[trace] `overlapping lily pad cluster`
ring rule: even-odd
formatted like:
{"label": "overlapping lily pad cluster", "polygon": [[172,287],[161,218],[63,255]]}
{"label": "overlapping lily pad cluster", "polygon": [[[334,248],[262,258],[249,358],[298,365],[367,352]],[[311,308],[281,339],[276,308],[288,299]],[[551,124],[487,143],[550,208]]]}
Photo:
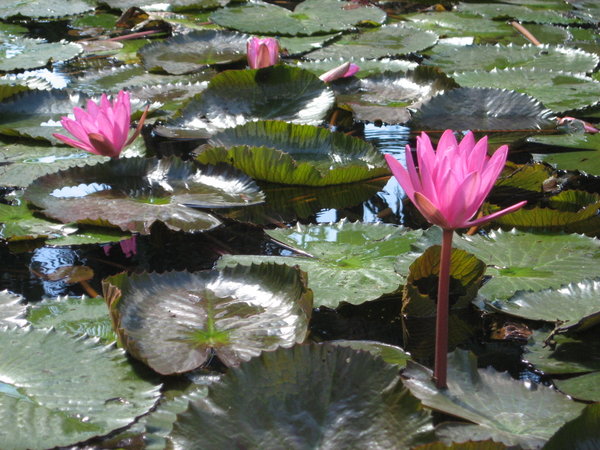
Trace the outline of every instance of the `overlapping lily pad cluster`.
{"label": "overlapping lily pad cluster", "polygon": [[[592,0],[538,0],[486,2],[375,2],[324,0],[281,3],[175,0],[155,6],[127,0],[25,0],[0,5],[0,273],[5,289],[0,295],[0,447],[38,449],[77,445],[105,448],[443,448],[578,448],[579,442],[600,446],[600,404],[600,391],[599,286],[600,232],[600,75],[600,7]],[[454,242],[450,273],[450,347],[447,390],[436,389],[430,375],[441,232],[428,227],[390,176],[383,152],[402,158],[410,136],[425,130],[435,142],[445,128],[489,137],[491,151],[508,143],[510,159],[479,214],[489,215],[524,199],[528,205],[477,230],[461,230]],[[11,281],[24,262],[45,298]]]}

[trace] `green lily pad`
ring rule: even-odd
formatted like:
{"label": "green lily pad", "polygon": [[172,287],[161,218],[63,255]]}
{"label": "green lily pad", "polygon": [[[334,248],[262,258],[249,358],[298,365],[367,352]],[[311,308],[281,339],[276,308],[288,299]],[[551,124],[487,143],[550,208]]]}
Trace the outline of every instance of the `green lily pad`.
{"label": "green lily pad", "polygon": [[[509,298],[520,290],[538,291],[550,288],[558,288],[569,283],[575,283],[598,276],[597,261],[600,257],[600,241],[576,234],[542,233],[531,233],[514,230],[510,231],[493,230],[486,236],[454,236],[453,246],[473,254],[487,265],[486,276],[492,276],[479,290],[479,294],[490,300]],[[397,262],[396,270],[400,273],[407,274],[409,264],[428,247],[441,241],[441,232],[435,227],[426,232],[414,246],[415,252],[402,254]]]}
{"label": "green lily pad", "polygon": [[351,109],[354,113],[355,120],[374,122],[380,120],[388,124],[403,123],[409,121],[411,110],[419,107],[433,96],[446,90],[456,88],[457,84],[449,77],[430,67],[421,66],[404,73],[385,73],[363,79],[355,83],[351,87],[343,89],[336,99],[338,104]]}
{"label": "green lily pad", "polygon": [[600,372],[594,372],[592,373],[578,376],[566,379],[555,379],[554,382],[558,389],[574,398],[587,401],[600,402]]}
{"label": "green lily pad", "polygon": [[501,70],[464,72],[456,73],[451,76],[463,87],[488,87],[506,89],[524,93],[535,98],[554,111],[559,112],[583,108],[598,103],[600,96],[600,82],[594,80],[584,74],[575,74],[561,71],[543,70],[519,67]]}
{"label": "green lily pad", "polygon": [[216,30],[201,30],[179,35],[158,42],[152,43],[141,48],[139,54],[146,69],[152,71],[157,69],[176,75],[197,71],[210,65],[230,63],[246,59],[246,42],[249,36],[236,32]]}
{"label": "green lily pad", "polygon": [[[407,317],[432,317],[436,315],[437,307],[437,284],[439,273],[441,247],[436,245],[429,248],[410,265],[409,272],[404,288],[402,313]],[[474,256],[462,250],[453,249],[451,254],[450,269],[450,282],[449,303],[452,310],[464,309],[468,307],[476,295],[485,272],[485,264]]]}
{"label": "green lily pad", "polygon": [[582,411],[581,415],[568,422],[557,431],[544,446],[544,450],[562,450],[566,448],[574,450],[581,450],[592,449],[600,446],[600,403],[589,405]]}
{"label": "green lily pad", "polygon": [[419,450],[505,450],[509,448],[505,444],[493,441],[494,440],[486,440],[484,441],[472,441],[461,443],[451,443],[448,445],[442,442],[438,442],[424,445],[419,447]]}
{"label": "green lily pad", "polygon": [[369,30],[354,34],[345,35],[334,43],[323,48],[310,53],[304,56],[310,59],[341,58],[345,60],[349,58],[368,58],[373,59],[377,58],[398,56],[420,51],[433,46],[437,41],[438,37],[434,32],[420,30],[412,27],[393,24],[395,25],[385,25],[373,31]]}
{"label": "green lily pad", "polygon": [[287,52],[288,56],[294,56],[309,52],[322,47],[330,43],[340,36],[342,33],[335,33],[331,34],[310,36],[303,36],[285,37],[287,36],[278,37],[279,48]]}
{"label": "green lily pad", "polygon": [[408,60],[384,58],[375,60],[362,58],[348,57],[350,58],[330,58],[321,60],[295,61],[296,66],[302,68],[311,72],[318,76],[346,62],[355,63],[361,69],[353,76],[357,78],[364,78],[368,76],[389,72],[395,73],[399,72],[403,73],[416,68],[418,64]]}
{"label": "green lily pad", "polygon": [[38,217],[25,201],[15,205],[10,205],[0,204],[0,239],[12,242],[22,240],[56,238],[76,232],[76,227],[49,221],[42,217]]}
{"label": "green lily pad", "polygon": [[222,72],[213,78],[205,91],[192,99],[180,112],[176,117],[165,124],[156,128],[156,132],[165,136],[185,138],[206,138],[226,128],[258,120],[278,119],[300,124],[319,124],[326,116],[329,110],[333,107],[334,97],[328,86],[307,70],[280,65],[254,70],[230,70]]}
{"label": "green lily pad", "polygon": [[446,426],[446,430],[455,428],[455,436],[462,432],[460,442],[468,441],[470,432],[476,429],[480,435],[488,435],[482,439],[489,439],[525,448],[538,448],[558,430],[565,422],[576,417],[585,406],[571,400],[552,389],[542,385],[531,388],[521,381],[515,380],[507,373],[499,373],[491,368],[477,369],[474,356],[465,351],[457,350],[448,357],[448,389],[440,390],[435,387],[430,370],[411,361],[403,373],[404,385],[427,406],[436,410],[474,422],[480,426],[456,424]]}
{"label": "green lily pad", "polygon": [[575,133],[569,134],[545,136],[534,136],[527,138],[527,142],[545,146],[558,147],[569,149],[583,149],[580,151],[561,151],[552,153],[536,154],[535,159],[543,161],[554,166],[559,169],[566,170],[579,170],[586,173],[596,175],[600,175],[600,134]]}
{"label": "green lily pad", "polygon": [[327,341],[328,344],[351,348],[355,350],[363,350],[381,358],[387,363],[396,365],[402,368],[406,366],[407,361],[411,359],[411,355],[405,351],[400,347],[375,341],[359,340],[335,340],[331,341]]}
{"label": "green lily pad", "polygon": [[479,16],[451,11],[443,11],[441,12],[431,12],[408,14],[404,16],[409,22],[411,26],[435,32],[441,37],[455,37],[474,36],[486,38],[500,37],[510,34],[514,34],[514,28],[505,22],[486,19]]}
{"label": "green lily pad", "polygon": [[293,12],[281,7],[266,3],[256,3],[246,6],[223,8],[216,11],[210,16],[210,20],[221,26],[248,33],[259,34],[271,34],[296,36],[329,33],[353,29],[355,25],[366,22],[380,24],[384,22],[386,18],[385,12],[377,7],[367,6],[348,7],[347,3],[339,0],[305,0],[296,7]]}
{"label": "green lily pad", "polygon": [[[535,24],[531,23],[526,25],[527,30],[541,42],[552,45],[562,45],[568,42],[568,45],[572,45],[571,41],[573,36],[566,27],[543,24]],[[512,32],[512,34],[508,34],[500,38],[488,40],[484,39],[477,39],[476,43],[480,44],[487,43],[506,45],[524,45],[532,43],[529,40],[519,33]],[[589,49],[581,48],[592,53]],[[578,47],[576,44],[572,46]]]}
{"label": "green lily pad", "polygon": [[225,130],[209,139],[208,146],[198,147],[196,160],[204,164],[231,163],[236,167],[255,179],[290,185],[323,186],[356,182],[388,175],[389,171],[382,154],[371,145],[363,140],[310,125],[298,125],[276,121],[259,121]]}
{"label": "green lily pad", "polygon": [[213,208],[250,205],[263,202],[263,194],[252,180],[227,166],[204,166],[174,158],[155,159],[130,158],[113,160],[94,166],[72,168],[39,178],[26,189],[25,198],[43,210],[43,214],[66,223],[75,222],[114,227],[149,235],[151,225],[157,221],[163,222],[168,228],[190,232],[207,230],[219,225],[220,221],[210,214],[188,207]]}
{"label": "green lily pad", "polygon": [[310,225],[298,225],[294,228],[271,230],[267,231],[270,237],[287,245],[301,250],[310,256],[225,255],[218,260],[217,267],[225,267],[240,263],[247,264],[262,262],[275,262],[298,266],[308,274],[308,285],[313,290],[315,307],[324,306],[337,309],[341,302],[360,304],[377,298],[384,294],[396,291],[401,287],[402,278],[394,272],[394,263],[399,253],[410,250],[410,246],[421,234],[417,231],[410,231],[390,225],[376,224],[339,222],[332,224]]}
{"label": "green lily pad", "polygon": [[225,375],[221,382],[210,385],[208,398],[190,402],[188,410],[178,415],[169,439],[174,448],[222,449],[232,445],[242,448],[307,448],[410,448],[433,440],[431,418],[430,413],[422,409],[419,402],[404,389],[397,376],[398,366],[388,364],[367,352],[337,346],[312,344],[265,353]]}
{"label": "green lily pad", "polygon": [[[134,371],[122,350],[99,345],[92,339],[73,337],[53,330],[19,329],[2,329],[0,333],[0,352],[2,388],[0,411],[1,421],[0,438],[5,448],[45,449],[57,446],[69,446],[96,436],[101,436],[128,425],[138,417],[148,412],[158,399],[160,386],[144,378]],[[36,420],[20,420],[24,417],[32,417]]]}
{"label": "green lily pad", "polygon": [[[92,70],[87,70],[80,76],[69,79],[68,87],[74,90],[88,92],[91,94],[99,95],[105,92],[111,92],[115,93],[123,89],[137,92],[153,86],[167,86],[181,84],[207,82],[216,72],[212,70],[205,70],[193,74],[185,75],[170,75],[148,72],[143,66],[139,65],[128,64],[121,66],[113,66],[109,68],[104,68],[96,71]],[[148,100],[147,96],[140,99],[144,100]]]}
{"label": "green lily pad", "polygon": [[592,280],[586,280],[578,283],[572,283],[557,289],[550,289],[534,292],[519,292],[504,302],[499,300],[490,303],[494,308],[502,312],[530,320],[541,320],[549,322],[557,322],[561,329],[577,327],[578,331],[586,328],[578,326],[580,322],[592,315],[600,315],[600,305],[598,301],[600,289],[600,281]]}
{"label": "green lily pad", "polygon": [[0,153],[0,185],[25,188],[38,177],[71,167],[97,164],[109,160],[109,158],[69,147],[54,147],[47,145],[30,145],[18,143],[3,144]]}
{"label": "green lily pad", "polygon": [[534,331],[528,342],[522,358],[539,370],[547,374],[574,374],[600,370],[600,342],[597,338],[597,332],[592,329],[573,336],[555,333],[547,344],[545,343],[551,330],[538,330]]}
{"label": "green lily pad", "polygon": [[82,52],[82,47],[78,44],[64,41],[48,43],[43,40],[18,37],[0,39],[0,71],[8,71],[39,68],[45,66],[51,61],[55,62],[71,60]]}
{"label": "green lily pad", "polygon": [[22,296],[3,289],[0,293],[0,324],[3,326],[23,326],[27,324],[27,320],[25,318],[27,307]]}
{"label": "green lily pad", "polygon": [[58,237],[53,236],[51,241],[45,243],[50,246],[73,246],[92,245],[117,243],[131,238],[131,234],[120,231],[122,230],[105,227],[79,226],[77,230],[70,234],[66,234]]}
{"label": "green lily pad", "polygon": [[[103,287],[120,340],[131,354],[162,374],[173,374],[193,370],[205,363],[214,352],[225,365],[234,366],[257,355],[262,351],[272,351],[281,346],[288,347],[305,340],[312,307],[312,293],[306,287],[305,275],[296,268],[274,264],[240,266],[196,273],[172,272],[163,274],[119,275],[110,277],[103,282]],[[113,299],[112,290],[117,292]]]}
{"label": "green lily pad", "polygon": [[116,342],[116,336],[113,330],[106,303],[102,297],[91,298],[85,297],[60,297],[46,300],[28,306],[26,318],[35,328],[51,328],[77,336],[87,335],[97,337],[104,343]]}
{"label": "green lily pad", "polygon": [[436,95],[423,104],[413,116],[412,126],[418,129],[447,129],[480,131],[493,130],[502,130],[545,129],[554,128],[553,113],[532,97],[517,92],[490,88],[468,88],[462,87]]}
{"label": "green lily pad", "polygon": [[94,10],[94,6],[91,2],[82,0],[70,0],[67,2],[60,0],[19,0],[19,2],[0,5],[0,17],[5,18],[17,15],[36,18],[39,17],[58,17],[70,15],[75,15]]}
{"label": "green lily pad", "polygon": [[459,3],[456,8],[457,11],[471,14],[475,14],[492,19],[511,19],[523,22],[543,23],[564,24],[577,23],[581,21],[575,17],[570,17],[552,9],[533,9],[527,6],[503,4],[467,3]]}
{"label": "green lily pad", "polygon": [[553,70],[557,68],[568,68],[570,72],[577,73],[592,72],[600,60],[599,56],[581,50],[558,46],[543,45],[539,46],[529,45],[521,46],[479,45],[463,46],[439,45],[434,48],[430,59],[425,61],[424,64],[436,66],[448,73],[481,70],[491,70],[495,68],[499,70],[512,67],[535,68],[539,70]]}

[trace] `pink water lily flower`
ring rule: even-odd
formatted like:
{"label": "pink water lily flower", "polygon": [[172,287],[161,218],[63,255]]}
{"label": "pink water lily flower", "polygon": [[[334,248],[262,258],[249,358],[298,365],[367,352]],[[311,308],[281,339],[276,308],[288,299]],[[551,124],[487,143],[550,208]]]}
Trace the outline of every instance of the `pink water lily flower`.
{"label": "pink water lily flower", "polygon": [[114,158],[118,158],[122,150],[133,142],[139,135],[147,113],[148,107],[144,112],[134,133],[129,138],[131,109],[129,93],[121,90],[112,104],[104,93],[98,104],[91,100],[87,102],[86,110],[78,107],[74,107],[75,120],[63,116],[60,123],[75,139],[59,134],[53,134],[53,136],[69,145],[88,151],[95,154]]}
{"label": "pink water lily flower", "polygon": [[470,131],[459,144],[451,130],[446,130],[442,135],[435,152],[428,136],[424,132],[417,139],[417,150],[418,170],[415,166],[411,152],[410,146],[406,145],[406,169],[391,155],[384,155],[392,171],[409,198],[428,221],[445,229],[451,230],[479,225],[521,208],[527,201],[523,201],[487,216],[472,220],[488,195],[505,164],[509,148],[504,144],[489,158],[487,154],[487,137],[483,137],[476,143],[473,135]]}
{"label": "pink water lily flower", "polygon": [[263,38],[251,37],[247,42],[247,57],[250,68],[257,69],[271,66],[277,64],[279,61],[279,45],[277,39],[273,38]]}
{"label": "pink water lily flower", "polygon": [[319,76],[320,79],[325,82],[329,82],[340,78],[344,78],[352,76],[357,73],[361,69],[358,65],[348,62],[345,63],[326,72]]}

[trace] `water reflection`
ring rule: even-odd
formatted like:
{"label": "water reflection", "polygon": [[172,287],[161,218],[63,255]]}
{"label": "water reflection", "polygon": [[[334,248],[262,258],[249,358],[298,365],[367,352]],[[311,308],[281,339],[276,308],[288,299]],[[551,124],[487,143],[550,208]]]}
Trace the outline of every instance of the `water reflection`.
{"label": "water reflection", "polygon": [[44,291],[44,295],[48,297],[54,297],[64,295],[78,295],[70,292],[70,286],[66,281],[62,280],[52,281],[45,278],[49,275],[53,273],[61,267],[79,265],[85,265],[85,261],[80,256],[78,252],[69,248],[61,248],[43,247],[34,250],[31,258],[30,267],[31,272],[39,277]]}

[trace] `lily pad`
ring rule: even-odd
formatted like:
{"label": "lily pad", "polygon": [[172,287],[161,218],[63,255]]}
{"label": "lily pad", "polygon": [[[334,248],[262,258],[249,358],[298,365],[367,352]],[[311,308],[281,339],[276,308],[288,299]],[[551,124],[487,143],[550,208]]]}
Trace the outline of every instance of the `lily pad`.
{"label": "lily pad", "polygon": [[108,278],[103,282],[104,296],[108,303],[121,341],[131,354],[162,374],[180,373],[196,369],[208,360],[214,352],[225,365],[234,366],[257,355],[262,351],[272,351],[279,347],[288,347],[305,340],[312,307],[312,293],[306,287],[305,275],[295,268],[274,264],[244,266],[195,273],[173,272],[163,274],[119,275]]}
{"label": "lily pad", "polygon": [[568,67],[570,72],[579,73],[592,72],[600,60],[599,56],[581,50],[558,46],[543,45],[539,46],[529,45],[519,46],[481,45],[463,46],[439,45],[434,48],[430,59],[425,61],[424,64],[436,66],[447,73],[461,71],[502,69],[514,67],[533,68],[540,70],[553,70],[557,68]]}
{"label": "lily pad", "polygon": [[592,373],[578,376],[566,379],[555,379],[554,382],[558,389],[576,399],[588,401],[600,402],[600,372],[594,372]]}
{"label": "lily pad", "polygon": [[170,437],[170,444],[175,448],[222,449],[232,445],[242,448],[289,448],[290,444],[297,448],[410,448],[433,440],[431,418],[430,413],[422,409],[419,402],[404,389],[397,376],[397,368],[366,352],[337,346],[312,344],[266,353],[227,373],[220,383],[210,385],[208,398],[191,402],[187,411],[179,414]]}
{"label": "lily pad", "polygon": [[26,189],[25,197],[49,216],[65,223],[76,222],[104,226],[108,225],[148,235],[152,223],[160,221],[173,230],[203,231],[219,225],[220,221],[210,214],[188,207],[213,208],[250,205],[263,202],[263,194],[253,181],[228,166],[203,166],[175,158],[153,159],[130,158],[114,160],[95,166],[73,168],[39,178]]}
{"label": "lily pad", "polygon": [[386,58],[378,59],[371,59],[350,57],[348,58],[330,58],[321,60],[295,61],[296,66],[309,71],[318,76],[346,62],[355,63],[361,69],[353,76],[357,78],[364,78],[371,75],[380,74],[384,72],[403,73],[416,68],[419,64],[407,60]]}
{"label": "lily pad", "polygon": [[138,50],[144,66],[149,71],[161,70],[171,74],[183,74],[197,71],[210,65],[230,63],[246,59],[246,42],[249,36],[236,32],[216,30],[201,30],[179,35],[158,42],[149,44]]}
{"label": "lily pad", "polygon": [[339,222],[332,224],[310,225],[298,225],[293,228],[266,231],[273,239],[306,252],[307,256],[292,256],[224,255],[217,263],[217,267],[224,267],[236,264],[248,264],[262,262],[272,262],[297,265],[308,274],[308,284],[314,293],[315,307],[325,306],[336,309],[342,301],[357,305],[375,299],[384,294],[396,291],[401,287],[402,278],[394,272],[393,267],[398,254],[409,249],[421,233],[417,231],[410,231],[390,225],[376,224]]}
{"label": "lily pad", "polygon": [[108,157],[100,156],[71,148],[36,145],[29,145],[21,143],[2,144],[2,150],[0,150],[0,185],[25,188],[38,177],[71,167],[98,164],[96,163],[108,161]]}
{"label": "lily pad", "polygon": [[335,340],[331,341],[327,341],[328,344],[351,348],[355,350],[363,350],[381,358],[387,363],[396,365],[402,368],[406,366],[407,361],[411,359],[411,355],[405,351],[400,347],[375,341],[357,340]]}
{"label": "lily pad", "polygon": [[323,48],[310,53],[304,56],[310,59],[341,58],[345,60],[349,58],[368,58],[372,59],[398,56],[420,51],[433,46],[437,41],[438,36],[434,32],[420,30],[412,27],[394,24],[395,25],[385,25],[373,31],[369,30],[354,34],[345,35],[334,43]]}
{"label": "lily pad", "polygon": [[586,328],[577,325],[586,318],[593,315],[600,315],[600,304],[598,300],[600,289],[600,281],[592,280],[587,280],[577,283],[573,283],[557,289],[549,289],[536,292],[519,292],[505,301],[497,301],[490,303],[494,308],[502,312],[530,320],[541,320],[551,322],[557,322],[561,329],[576,327],[579,331]]}
{"label": "lily pad", "polygon": [[600,403],[589,405],[582,411],[581,415],[563,425],[550,439],[544,447],[544,450],[562,450],[566,448],[574,450],[584,450],[596,447],[600,447]]}
{"label": "lily pad", "polygon": [[[448,389],[440,390],[435,387],[430,370],[411,361],[403,373],[404,385],[427,406],[436,410],[468,420],[479,425],[479,433],[510,446],[514,445],[526,448],[538,448],[558,430],[565,422],[578,416],[584,406],[571,400],[552,389],[542,385],[528,387],[524,382],[515,380],[507,373],[499,373],[491,368],[477,369],[474,356],[462,350],[457,350],[448,357]],[[463,442],[469,440],[469,433],[475,425],[446,425],[446,429],[456,428],[455,435],[463,431]]]}
{"label": "lily pad", "polygon": [[106,303],[102,297],[91,298],[85,297],[60,297],[46,300],[28,306],[26,319],[37,328],[51,328],[77,336],[84,335],[98,337],[102,342],[107,343],[116,341],[116,336],[113,330]]}
{"label": "lily pad", "polygon": [[71,0],[67,2],[60,0],[19,0],[18,3],[5,4],[0,6],[0,17],[3,18],[19,15],[27,17],[58,17],[70,15],[75,15],[94,10],[94,6],[91,2],[82,0]]}
{"label": "lily pad", "polygon": [[19,37],[5,38],[0,40],[0,71],[8,71],[39,68],[45,66],[51,61],[56,62],[69,60],[82,53],[82,47],[78,44],[64,41],[48,43],[43,40]]}
{"label": "lily pad", "polygon": [[290,185],[325,186],[335,184],[351,183],[389,175],[389,170],[382,154],[371,145],[363,140],[310,125],[298,125],[275,121],[259,121],[225,130],[209,139],[208,144],[197,149],[197,161],[205,164],[230,163],[255,179]]}
{"label": "lily pad", "polygon": [[[110,347],[98,345],[92,338],[75,338],[53,330],[0,329],[0,350],[2,389],[0,409],[1,424],[0,439],[6,448],[44,449],[59,446],[69,446],[96,436],[101,436],[131,423],[138,417],[148,412],[158,399],[160,386],[143,378],[133,370],[123,351]],[[24,417],[34,417],[36,420],[20,420]]]}
{"label": "lily pad", "polygon": [[27,307],[22,296],[3,289],[0,293],[0,322],[1,326],[23,326],[27,324],[27,320],[25,318]]}
{"label": "lily pad", "polygon": [[27,202],[22,202],[15,205],[10,205],[0,204],[0,239],[12,242],[22,240],[56,238],[76,232],[76,228],[71,225],[67,225],[49,221],[41,217],[36,216],[34,212],[29,206]]}
{"label": "lily pad", "polygon": [[528,342],[523,355],[523,359],[534,366],[538,370],[542,371],[547,374],[574,374],[600,370],[600,342],[597,338],[597,332],[592,329],[573,336],[558,334],[554,334],[551,339],[547,342],[550,330],[538,330],[534,331]]}
{"label": "lily pad", "polygon": [[[559,169],[566,170],[579,170],[586,173],[596,175],[600,175],[600,134],[593,134],[575,133],[571,134],[544,136],[534,136],[527,138],[527,142],[542,145],[569,149],[573,149],[568,151],[563,150],[551,153],[541,153],[535,154],[535,158],[552,165]],[[579,151],[573,150],[575,149],[583,149]]]}
{"label": "lily pad", "polygon": [[581,21],[579,19],[565,15],[553,9],[533,9],[527,6],[503,4],[469,3],[459,3],[456,8],[457,11],[472,14],[476,14],[487,18],[496,19],[511,19],[523,22],[565,24],[576,23]]}
{"label": "lily pad", "polygon": [[374,122],[380,120],[388,124],[403,123],[410,119],[409,109],[416,109],[436,94],[440,94],[447,90],[457,87],[457,85],[452,79],[432,68],[420,66],[403,74],[386,72],[382,74],[362,79],[349,87],[340,89],[341,93],[337,94],[337,103],[353,110],[355,120]]}
{"label": "lily pad", "polygon": [[524,93],[535,98],[554,111],[561,112],[578,109],[596,104],[600,101],[600,82],[594,80],[584,74],[577,74],[559,71],[531,69],[527,68],[513,68],[501,70],[464,72],[451,75],[463,87],[489,87],[513,90]]}
{"label": "lily pad", "polygon": [[[514,230],[506,232],[501,230],[493,230],[486,236],[454,236],[453,246],[464,250],[474,255],[487,265],[486,274],[492,277],[479,289],[479,294],[490,300],[509,298],[520,290],[538,291],[550,288],[558,288],[569,283],[575,283],[597,276],[597,261],[600,257],[600,241],[577,234],[545,233],[530,233]],[[436,228],[432,228],[413,246],[418,252],[402,254],[398,260],[396,269],[401,273],[406,274],[410,263],[428,247],[441,241],[441,234]]]}
{"label": "lily pad", "polygon": [[493,130],[504,130],[545,129],[554,128],[553,113],[532,97],[517,92],[490,88],[463,88],[455,89],[436,95],[423,104],[413,116],[412,127],[424,129],[447,129],[480,131]]}
{"label": "lily pad", "polygon": [[279,47],[287,52],[288,56],[296,56],[322,47],[330,43],[340,36],[341,33],[332,33],[332,34],[308,36],[292,37],[288,37],[284,36],[278,37]]}
{"label": "lily pad", "polygon": [[221,130],[248,122],[272,119],[283,120],[299,124],[320,124],[333,106],[334,96],[330,88],[313,74],[302,69],[279,65],[253,70],[230,70],[222,72],[213,78],[205,91],[192,99],[180,112],[176,117],[164,125],[156,128],[156,132],[165,136],[185,138],[206,138]]}
{"label": "lily pad", "polygon": [[259,34],[275,34],[296,36],[328,33],[353,29],[355,25],[362,23],[373,23],[380,24],[384,22],[386,18],[385,12],[377,7],[369,6],[361,6],[351,7],[345,2],[338,0],[305,0],[296,7],[293,12],[285,8],[262,2],[244,6],[225,8],[217,10],[210,16],[210,20],[221,26],[248,33]]}
{"label": "lily pad", "polygon": [[[410,265],[409,272],[404,288],[402,313],[409,317],[432,317],[436,315],[437,309],[437,282],[439,274],[441,247],[436,245],[429,248]],[[450,269],[450,282],[449,303],[452,310],[466,309],[476,295],[485,272],[485,264],[474,256],[462,250],[453,249],[451,254]]]}
{"label": "lily pad", "polygon": [[486,19],[479,16],[451,11],[443,11],[441,12],[431,12],[408,14],[405,17],[409,22],[411,26],[432,31],[443,37],[453,37],[474,36],[486,38],[500,37],[509,34],[514,34],[514,28],[505,22]]}

